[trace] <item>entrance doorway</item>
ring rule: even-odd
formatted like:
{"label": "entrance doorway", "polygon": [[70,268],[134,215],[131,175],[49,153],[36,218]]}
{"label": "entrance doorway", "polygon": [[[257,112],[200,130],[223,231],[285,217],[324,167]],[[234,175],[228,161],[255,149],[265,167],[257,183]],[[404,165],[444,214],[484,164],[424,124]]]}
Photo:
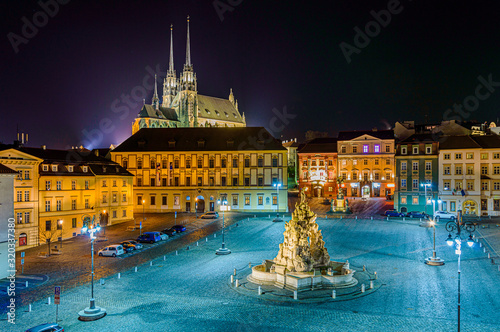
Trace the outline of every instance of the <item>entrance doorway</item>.
{"label": "entrance doorway", "polygon": [[466,215],[477,215],[477,204],[476,202],[471,200],[468,200],[463,203],[463,214]]}
{"label": "entrance doorway", "polygon": [[373,196],[376,197],[380,197],[380,185],[376,186],[374,186],[373,191]]}
{"label": "entrance doorway", "polygon": [[370,187],[367,185],[366,185],[362,187],[362,197],[366,197],[366,198],[370,197]]}
{"label": "entrance doorway", "polygon": [[186,210],[184,211],[189,212],[190,212],[190,202],[186,202]]}
{"label": "entrance doorway", "polygon": [[214,202],[210,202],[210,209],[209,207],[210,211],[214,211],[215,210],[214,206]]}
{"label": "entrance doorway", "polygon": [[101,212],[100,217],[100,226],[107,226],[108,222],[108,213],[106,212]]}
{"label": "entrance doorway", "polygon": [[205,210],[205,204],[204,197],[200,195],[201,196],[196,197],[196,212],[201,212],[202,214]]}

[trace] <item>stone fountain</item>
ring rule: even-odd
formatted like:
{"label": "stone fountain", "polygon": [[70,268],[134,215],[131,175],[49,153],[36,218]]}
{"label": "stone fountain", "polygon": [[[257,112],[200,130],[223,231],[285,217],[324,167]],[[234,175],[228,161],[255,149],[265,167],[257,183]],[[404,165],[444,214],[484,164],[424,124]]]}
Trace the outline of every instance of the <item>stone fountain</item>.
{"label": "stone fountain", "polygon": [[335,287],[350,287],[356,285],[358,281],[352,275],[356,272],[349,267],[349,262],[337,262],[331,260],[316,221],[316,214],[311,211],[306,201],[305,191],[301,191],[301,202],[296,204],[291,220],[285,224],[284,241],[279,246],[278,256],[272,260],[266,260],[260,265],[254,266],[248,280],[253,283],[270,285],[293,290],[308,290],[312,288]]}

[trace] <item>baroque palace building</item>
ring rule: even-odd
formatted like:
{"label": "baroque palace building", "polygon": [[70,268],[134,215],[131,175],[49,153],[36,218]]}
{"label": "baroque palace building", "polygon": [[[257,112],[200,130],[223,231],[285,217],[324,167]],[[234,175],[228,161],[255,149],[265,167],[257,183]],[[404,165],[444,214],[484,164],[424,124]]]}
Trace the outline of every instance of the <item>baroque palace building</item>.
{"label": "baroque palace building", "polygon": [[142,128],[173,128],[196,127],[246,127],[245,114],[241,115],[238,109],[238,103],[231,90],[228,99],[214,97],[198,94],[197,77],[191,61],[189,26],[189,18],[188,16],[187,29],[186,60],[180,77],[176,76],[173,58],[173,33],[171,27],[170,53],[169,64],[167,74],[163,81],[163,94],[161,100],[158,96],[156,78],[153,96],[151,104],[144,104],[132,126],[132,135]]}
{"label": "baroque palace building", "polygon": [[33,247],[48,241],[55,242],[62,237],[63,239],[80,235],[84,215],[95,216],[97,221],[103,226],[133,220],[132,190],[133,176],[119,165],[107,159],[96,155],[87,150],[78,149],[66,150],[54,150],[44,148],[14,147],[4,146],[0,151],[0,163],[18,173],[14,181],[14,217],[16,221],[15,235],[17,248]]}
{"label": "baroque palace building", "polygon": [[[137,212],[202,212],[219,210],[218,201],[226,201],[233,211],[288,211],[287,184],[287,150],[262,127],[237,127],[230,128],[143,128],[130,137],[110,152],[112,160],[121,165],[134,175],[134,206]],[[281,187],[273,186],[281,183]]]}

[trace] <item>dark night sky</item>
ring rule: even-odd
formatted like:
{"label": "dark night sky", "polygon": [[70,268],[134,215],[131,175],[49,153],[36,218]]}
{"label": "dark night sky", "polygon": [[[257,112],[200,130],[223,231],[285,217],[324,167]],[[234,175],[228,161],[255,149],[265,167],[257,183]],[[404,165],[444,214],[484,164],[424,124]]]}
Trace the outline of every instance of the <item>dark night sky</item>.
{"label": "dark night sky", "polygon": [[[37,1],[9,1],[0,3],[2,26],[0,48],[1,63],[0,140],[9,144],[15,137],[17,123],[20,131],[30,133],[30,146],[46,145],[57,149],[86,142],[84,131],[100,134],[99,125],[111,119],[113,127],[86,147],[104,147],[122,141],[131,134],[131,124],[143,101],[128,107],[119,98],[139,89],[149,74],[145,67],[165,69],[168,65],[170,24],[174,24],[174,55],[177,74],[182,71],[185,58],[186,16],[191,15],[191,40],[192,60],[198,79],[198,92],[202,94],[227,98],[231,87],[250,126],[271,126],[274,108],[296,115],[282,130],[273,132],[278,137],[303,139],[306,129],[326,131],[333,135],[340,130],[386,128],[398,120],[441,121],[448,108],[474,94],[480,75],[500,82],[500,5],[495,1],[471,1],[461,4],[457,1],[400,1],[401,13],[391,15],[391,22],[347,63],[339,46],[342,41],[354,45],[355,27],[363,28],[374,19],[370,12],[387,9],[389,1],[363,3],[358,1],[243,1],[225,14],[222,22],[211,1],[69,1],[25,44],[20,44],[16,55],[8,38],[9,31],[22,36],[23,16],[33,23],[33,17],[41,8]],[[466,120],[496,120],[500,103],[500,86],[472,112],[461,117]],[[122,111],[113,112],[112,104],[116,99]],[[152,90],[148,90],[146,101],[151,102]]]}

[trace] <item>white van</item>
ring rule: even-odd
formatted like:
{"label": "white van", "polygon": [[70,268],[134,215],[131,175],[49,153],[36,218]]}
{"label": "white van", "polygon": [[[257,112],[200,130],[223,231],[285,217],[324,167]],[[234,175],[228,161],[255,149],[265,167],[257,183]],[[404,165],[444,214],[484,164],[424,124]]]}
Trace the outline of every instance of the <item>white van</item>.
{"label": "white van", "polygon": [[122,245],[110,245],[98,251],[98,255],[101,256],[109,256],[116,257],[116,256],[124,254],[124,250]]}

